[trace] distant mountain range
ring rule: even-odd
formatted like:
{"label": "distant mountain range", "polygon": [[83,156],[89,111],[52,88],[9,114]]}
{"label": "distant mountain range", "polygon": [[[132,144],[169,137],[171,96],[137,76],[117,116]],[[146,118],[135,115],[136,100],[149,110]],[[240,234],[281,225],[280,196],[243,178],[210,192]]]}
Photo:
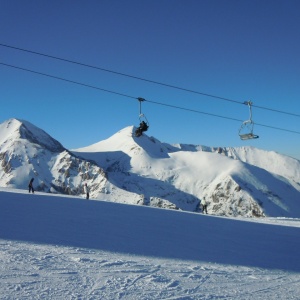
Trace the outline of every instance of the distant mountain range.
{"label": "distant mountain range", "polygon": [[90,198],[94,199],[191,211],[200,211],[200,200],[205,197],[208,204],[208,213],[213,215],[257,217],[269,216],[278,217],[300,217],[300,161],[280,154],[251,147],[229,148],[216,148],[203,146],[179,144],[173,145],[162,142],[145,134],[140,137],[134,137],[134,126],[126,127],[107,139],[81,149],[71,150],[66,149],[48,134],[27,121],[11,119],[0,124],[0,186],[21,189],[27,189],[30,178],[34,178],[34,185],[37,191],[75,195],[84,197],[83,186],[86,182],[90,188]]}

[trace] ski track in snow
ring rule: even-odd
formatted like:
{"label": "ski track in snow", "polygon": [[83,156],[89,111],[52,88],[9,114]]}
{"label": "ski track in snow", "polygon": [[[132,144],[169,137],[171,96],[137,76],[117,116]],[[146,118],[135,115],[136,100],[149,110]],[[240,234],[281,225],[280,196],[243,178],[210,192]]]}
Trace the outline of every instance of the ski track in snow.
{"label": "ski track in snow", "polygon": [[211,216],[132,205],[128,205],[99,201],[90,201],[58,195],[38,194],[32,195],[24,192],[12,190],[7,193],[5,188],[0,194],[0,300],[32,299],[95,300],[101,299],[144,300],[239,299],[243,300],[288,299],[300,299],[300,260],[298,254],[299,248],[300,220],[296,218],[283,218],[237,219]]}
{"label": "ski track in snow", "polygon": [[0,240],[0,291],[1,299],[141,299],[236,299],[299,299],[300,289],[300,277],[298,273],[239,266],[228,266],[217,264],[144,257],[113,253],[91,249],[35,244],[4,240]]}

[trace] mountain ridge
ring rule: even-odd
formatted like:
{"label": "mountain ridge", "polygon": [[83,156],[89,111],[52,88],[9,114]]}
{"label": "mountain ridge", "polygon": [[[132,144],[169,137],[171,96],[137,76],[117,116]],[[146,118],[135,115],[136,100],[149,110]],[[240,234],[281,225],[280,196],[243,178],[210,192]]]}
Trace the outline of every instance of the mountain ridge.
{"label": "mountain ridge", "polygon": [[[295,217],[300,216],[300,178],[298,168],[300,161],[278,154],[251,147],[227,148],[179,144],[167,144],[145,134],[137,138],[134,134],[135,126],[125,127],[107,139],[83,148],[68,150],[42,130],[26,121],[12,119],[0,124],[0,186],[25,189],[30,176],[36,178],[37,190],[55,193],[69,194],[84,197],[83,184],[87,183],[91,190],[90,195],[94,199],[125,203],[137,204],[198,212],[200,211],[200,200],[205,197],[208,204],[208,212],[215,215],[252,217],[275,216]],[[16,134],[15,123],[26,132],[22,134]]]}

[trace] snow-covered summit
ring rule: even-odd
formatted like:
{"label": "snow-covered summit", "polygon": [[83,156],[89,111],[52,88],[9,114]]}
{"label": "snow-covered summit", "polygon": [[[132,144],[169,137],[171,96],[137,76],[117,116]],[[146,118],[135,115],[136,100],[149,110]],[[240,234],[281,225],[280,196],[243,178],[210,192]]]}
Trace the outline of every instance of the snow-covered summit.
{"label": "snow-covered summit", "polygon": [[53,152],[61,152],[66,150],[60,143],[44,131],[30,123],[30,122],[18,119],[10,119],[0,125],[0,145],[1,149],[7,147],[11,147],[12,142],[20,141],[20,139],[29,141],[30,142],[46,149]]}
{"label": "snow-covered summit", "polygon": [[106,152],[121,151],[126,154],[130,156],[134,156],[134,154],[141,153],[153,158],[162,158],[169,157],[167,147],[153,137],[150,138],[145,134],[140,137],[136,137],[134,133],[136,128],[133,126],[129,126],[119,131],[107,139],[86,147],[75,150],[81,152]]}

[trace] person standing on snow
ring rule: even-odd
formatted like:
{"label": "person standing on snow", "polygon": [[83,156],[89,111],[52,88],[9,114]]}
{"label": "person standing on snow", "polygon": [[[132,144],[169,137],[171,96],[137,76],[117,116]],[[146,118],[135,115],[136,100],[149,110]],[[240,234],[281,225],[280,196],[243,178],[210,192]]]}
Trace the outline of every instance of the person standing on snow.
{"label": "person standing on snow", "polygon": [[207,215],[207,204],[207,203],[205,199],[205,197],[201,200],[202,212],[203,213],[205,213],[205,211]]}
{"label": "person standing on snow", "polygon": [[85,183],[84,187],[84,191],[86,195],[86,199],[89,199],[89,189],[87,185],[87,183]]}
{"label": "person standing on snow", "polygon": [[28,187],[29,189],[29,194],[30,192],[34,193],[33,183],[34,179],[35,178],[32,178],[29,183]]}

